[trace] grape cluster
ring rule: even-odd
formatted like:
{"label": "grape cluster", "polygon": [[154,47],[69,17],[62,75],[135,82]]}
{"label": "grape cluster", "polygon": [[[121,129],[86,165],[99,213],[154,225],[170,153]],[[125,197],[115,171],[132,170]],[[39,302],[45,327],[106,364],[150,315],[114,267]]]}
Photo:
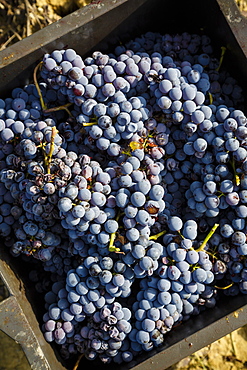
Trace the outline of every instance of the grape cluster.
{"label": "grape cluster", "polygon": [[32,269],[30,276],[38,291],[45,295],[45,311],[42,328],[46,340],[58,344],[65,359],[83,353],[88,360],[99,358],[103,363],[116,362],[129,362],[143,351],[149,351],[163,343],[166,335],[174,326],[207,308],[214,307],[221,291],[230,296],[247,292],[247,245],[246,241],[247,191],[247,120],[242,110],[242,90],[214,56],[209,37],[185,33],[172,35],[149,32],[118,47],[110,55],[97,51],[84,59],[72,49],[56,50],[43,57],[40,82],[13,89],[11,98],[0,99],[0,235],[13,256],[23,256],[41,265],[42,275]]}
{"label": "grape cluster", "polygon": [[[141,290],[137,293],[137,300],[133,305],[132,310],[134,313],[135,326],[131,334],[134,341],[134,348],[141,350],[149,350],[163,342],[163,335],[170,331],[175,323],[185,320],[192,315],[197,314],[206,307],[214,307],[216,303],[216,289],[212,284],[215,279],[214,268],[209,255],[196,240],[193,240],[188,237],[178,240],[176,234],[168,234],[163,237],[163,246],[158,243],[154,243],[162,252],[160,256],[158,267],[151,276],[143,278],[140,283]],[[182,227],[183,235],[187,235],[186,231],[190,226],[196,236],[196,225],[189,225],[188,222]],[[173,228],[177,227],[178,218],[174,217],[171,222]]]}
{"label": "grape cluster", "polygon": [[[109,362],[111,358],[116,356],[121,347],[121,355],[125,361],[130,361],[134,354],[124,349],[124,342],[132,328],[130,322],[131,312],[127,307],[123,307],[119,302],[115,301],[115,297],[128,297],[130,293],[130,280],[125,275],[120,273],[123,268],[123,264],[119,261],[114,261],[109,257],[102,257],[89,256],[85,259],[83,264],[78,265],[76,269],[72,269],[68,271],[66,281],[60,281],[53,284],[52,291],[47,293],[45,297],[46,301],[47,312],[44,317],[44,323],[43,327],[45,339],[49,342],[55,341],[58,344],[66,346],[67,354],[76,351],[84,353],[87,358],[92,360],[99,355],[100,359],[105,363]],[[110,273],[113,266],[115,274]]]}
{"label": "grape cluster", "polygon": [[133,358],[133,353],[127,349],[129,349],[129,344],[126,339],[128,334],[131,332],[132,327],[129,321],[131,317],[130,309],[122,307],[120,303],[114,302],[113,304],[103,307],[92,316],[87,325],[82,327],[76,338],[75,344],[78,349],[78,351],[84,353],[87,359],[92,360],[98,356],[103,363],[110,363],[113,357],[115,362],[130,362]]}

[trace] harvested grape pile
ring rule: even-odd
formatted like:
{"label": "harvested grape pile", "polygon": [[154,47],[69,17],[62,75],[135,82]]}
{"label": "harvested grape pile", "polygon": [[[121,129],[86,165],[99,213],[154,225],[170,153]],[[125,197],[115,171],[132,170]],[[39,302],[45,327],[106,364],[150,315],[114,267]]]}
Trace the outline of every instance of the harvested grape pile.
{"label": "harvested grape pile", "polygon": [[243,104],[242,91],[235,81],[221,66],[224,50],[220,61],[215,59],[209,37],[187,34],[173,35],[148,32],[124,45],[118,46],[109,55],[96,51],[84,60],[72,49],[56,50],[45,56],[34,72],[34,84],[14,88],[11,97],[0,100],[1,169],[0,173],[1,209],[0,231],[11,254],[20,259],[22,255],[37,262],[51,279],[48,289],[34,270],[30,272],[30,278],[45,295],[45,311],[42,328],[47,341],[56,343],[65,359],[83,354],[88,360],[100,359],[103,363],[116,362],[129,362],[140,354],[162,344],[172,327],[206,309],[213,308],[222,293],[231,296],[247,292],[246,265],[247,248],[245,219],[247,210],[246,161],[247,118],[239,108]]}
{"label": "harvested grape pile", "polygon": [[[42,1],[30,2],[31,7],[28,5],[29,12],[27,12],[24,3],[16,1],[0,2],[1,6],[0,14],[4,15],[1,22],[1,41],[2,49],[14,42],[58,19],[72,10],[77,9],[74,5],[69,11],[66,5],[61,6],[61,2],[55,0],[52,2],[50,1],[43,4]],[[184,362],[177,365],[181,369],[195,368],[196,369],[205,367],[215,369],[219,368],[239,369],[245,368],[244,361],[246,357],[246,353],[240,353],[240,348],[243,348],[245,344],[244,339],[239,340],[240,335],[235,336],[237,352],[231,344],[232,340],[233,339],[228,336],[222,339],[217,348],[217,344],[210,346],[210,352],[207,348],[199,352],[195,356],[185,359]],[[228,347],[222,355],[221,361],[214,361],[219,354],[221,349]],[[239,1],[238,4],[243,12],[246,10],[246,5],[244,1]],[[40,288],[41,282],[37,280],[37,285],[42,292],[46,289]],[[32,278],[34,279],[35,272],[33,272]],[[8,21],[6,22],[6,16],[8,16]],[[13,9],[18,9],[14,13]],[[71,255],[66,256],[70,259]],[[227,345],[223,346],[226,341]],[[56,279],[58,277],[52,276]],[[29,17],[25,17],[29,14]],[[12,25],[10,29],[10,24]]]}

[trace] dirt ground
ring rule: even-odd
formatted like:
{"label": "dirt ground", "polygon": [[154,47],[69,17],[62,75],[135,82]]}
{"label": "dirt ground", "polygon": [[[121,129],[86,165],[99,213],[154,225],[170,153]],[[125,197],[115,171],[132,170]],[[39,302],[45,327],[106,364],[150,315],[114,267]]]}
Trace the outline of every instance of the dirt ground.
{"label": "dirt ground", "polygon": [[[38,30],[48,25],[75,10],[91,2],[89,0],[0,0],[0,50],[1,50],[33,33]],[[187,357],[178,363],[169,368],[169,370],[196,370],[200,369],[207,370],[238,370],[247,369],[247,325],[246,325],[206,347],[198,351],[191,356]],[[0,332],[0,342],[1,346],[0,357],[0,370],[29,370],[30,368],[24,355],[19,346],[12,340]],[[243,14],[247,16],[247,1],[239,0],[235,0]],[[2,297],[0,292],[0,302]]]}
{"label": "dirt ground", "polygon": [[185,358],[178,363],[168,369],[169,370],[196,370],[200,369],[207,370],[240,370],[247,369],[247,325],[239,329],[226,336],[204,348],[196,352],[191,356]]}

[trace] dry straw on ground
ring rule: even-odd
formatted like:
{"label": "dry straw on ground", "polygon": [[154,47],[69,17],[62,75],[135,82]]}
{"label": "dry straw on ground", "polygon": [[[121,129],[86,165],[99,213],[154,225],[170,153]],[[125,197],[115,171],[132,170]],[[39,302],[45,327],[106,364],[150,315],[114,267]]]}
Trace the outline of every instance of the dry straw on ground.
{"label": "dry straw on ground", "polygon": [[75,10],[91,2],[88,0],[0,0],[0,50],[4,49],[8,46],[30,35],[36,31],[43,28]]}

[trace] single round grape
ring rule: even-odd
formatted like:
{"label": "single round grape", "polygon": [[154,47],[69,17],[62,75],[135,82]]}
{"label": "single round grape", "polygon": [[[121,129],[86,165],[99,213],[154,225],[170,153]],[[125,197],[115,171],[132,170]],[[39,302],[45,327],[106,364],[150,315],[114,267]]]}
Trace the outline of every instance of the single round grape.
{"label": "single round grape", "polygon": [[178,217],[176,216],[172,216],[174,217],[171,217],[168,223],[168,225],[171,231],[180,231],[182,228],[183,224],[182,220]]}
{"label": "single round grape", "polygon": [[137,332],[136,337],[136,341],[140,344],[144,344],[149,342],[150,340],[150,336],[148,332],[143,330],[141,330]]}

